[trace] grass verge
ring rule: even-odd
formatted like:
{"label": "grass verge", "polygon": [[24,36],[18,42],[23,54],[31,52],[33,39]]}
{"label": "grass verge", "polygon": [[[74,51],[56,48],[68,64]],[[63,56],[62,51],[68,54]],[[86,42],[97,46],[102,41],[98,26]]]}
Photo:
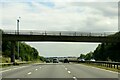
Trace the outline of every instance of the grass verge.
{"label": "grass verge", "polygon": [[119,72],[120,72],[120,69],[119,71],[120,67],[119,68],[119,69],[114,68],[110,68],[102,66],[100,66],[93,64],[81,63],[79,63],[87,66],[90,66],[99,68],[112,71]]}

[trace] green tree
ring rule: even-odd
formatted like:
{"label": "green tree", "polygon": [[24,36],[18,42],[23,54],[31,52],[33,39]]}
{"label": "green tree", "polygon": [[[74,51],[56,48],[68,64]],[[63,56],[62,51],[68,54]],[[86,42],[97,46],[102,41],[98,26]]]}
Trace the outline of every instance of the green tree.
{"label": "green tree", "polygon": [[87,53],[85,56],[85,60],[89,60],[93,59],[93,53],[91,52]]}
{"label": "green tree", "polygon": [[[104,61],[115,61],[120,62],[120,48],[119,50],[120,46],[120,43],[113,42],[115,43],[105,43],[99,44],[95,51],[94,50],[93,56],[95,60]],[[117,38],[119,37],[120,39],[120,32],[117,33],[113,35],[110,35],[111,38],[113,36]]]}
{"label": "green tree", "polygon": [[80,54],[80,58],[79,56],[80,59],[85,59],[85,55],[84,54]]}

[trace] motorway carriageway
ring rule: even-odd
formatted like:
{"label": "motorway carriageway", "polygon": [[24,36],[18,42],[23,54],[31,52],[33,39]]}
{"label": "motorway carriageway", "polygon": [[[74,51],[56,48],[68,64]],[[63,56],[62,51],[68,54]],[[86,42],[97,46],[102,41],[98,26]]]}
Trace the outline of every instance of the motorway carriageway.
{"label": "motorway carriageway", "polygon": [[119,80],[117,79],[118,77],[118,72],[115,72],[106,70],[93,67],[80,64],[68,63],[44,63],[40,64],[42,63],[38,63],[36,64],[22,65],[20,66],[10,67],[2,69],[2,71],[0,71],[0,73],[3,75],[0,77],[4,78],[2,80],[28,80],[26,79],[30,80],[34,80],[34,79],[39,80],[46,79],[44,80],[49,79],[47,80],[59,79],[64,80],[62,79],[68,80],[66,79],[71,80]]}

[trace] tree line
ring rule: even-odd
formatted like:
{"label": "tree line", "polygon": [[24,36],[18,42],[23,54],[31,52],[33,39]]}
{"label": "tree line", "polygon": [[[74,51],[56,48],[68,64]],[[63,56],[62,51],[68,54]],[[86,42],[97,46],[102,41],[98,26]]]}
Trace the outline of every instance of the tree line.
{"label": "tree line", "polygon": [[[78,58],[88,60],[95,59],[97,61],[113,61],[120,62],[120,43],[113,42],[115,43],[103,43],[99,44],[97,48],[92,52],[87,53],[86,55],[84,54],[80,54],[80,57]],[[117,33],[113,35],[109,35],[112,36],[120,36],[120,32]]]}
{"label": "tree line", "polygon": [[[39,55],[38,51],[37,50],[37,49],[33,48],[35,47],[32,47],[24,42],[19,42],[19,58],[20,57],[22,61],[32,61],[39,60],[44,61],[44,57],[40,56]],[[2,44],[2,55],[5,57],[11,57],[11,42],[9,41],[3,41]],[[15,44],[15,59],[18,59],[18,44],[16,41]]]}

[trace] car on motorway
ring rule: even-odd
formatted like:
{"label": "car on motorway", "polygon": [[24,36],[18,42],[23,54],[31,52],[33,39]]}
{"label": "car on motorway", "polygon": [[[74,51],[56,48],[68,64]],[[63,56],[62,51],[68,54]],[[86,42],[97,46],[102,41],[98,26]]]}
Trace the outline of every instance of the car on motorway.
{"label": "car on motorway", "polygon": [[91,59],[90,61],[97,61],[95,59]]}
{"label": "car on motorway", "polygon": [[56,57],[54,60],[53,58],[53,63],[59,63],[59,61]]}
{"label": "car on motorway", "polygon": [[78,59],[78,61],[85,61],[85,59]]}
{"label": "car on motorway", "polygon": [[50,63],[50,60],[48,59],[46,59],[46,63]]}
{"label": "car on motorway", "polygon": [[69,61],[66,57],[66,59],[64,59],[64,63],[69,63]]}

